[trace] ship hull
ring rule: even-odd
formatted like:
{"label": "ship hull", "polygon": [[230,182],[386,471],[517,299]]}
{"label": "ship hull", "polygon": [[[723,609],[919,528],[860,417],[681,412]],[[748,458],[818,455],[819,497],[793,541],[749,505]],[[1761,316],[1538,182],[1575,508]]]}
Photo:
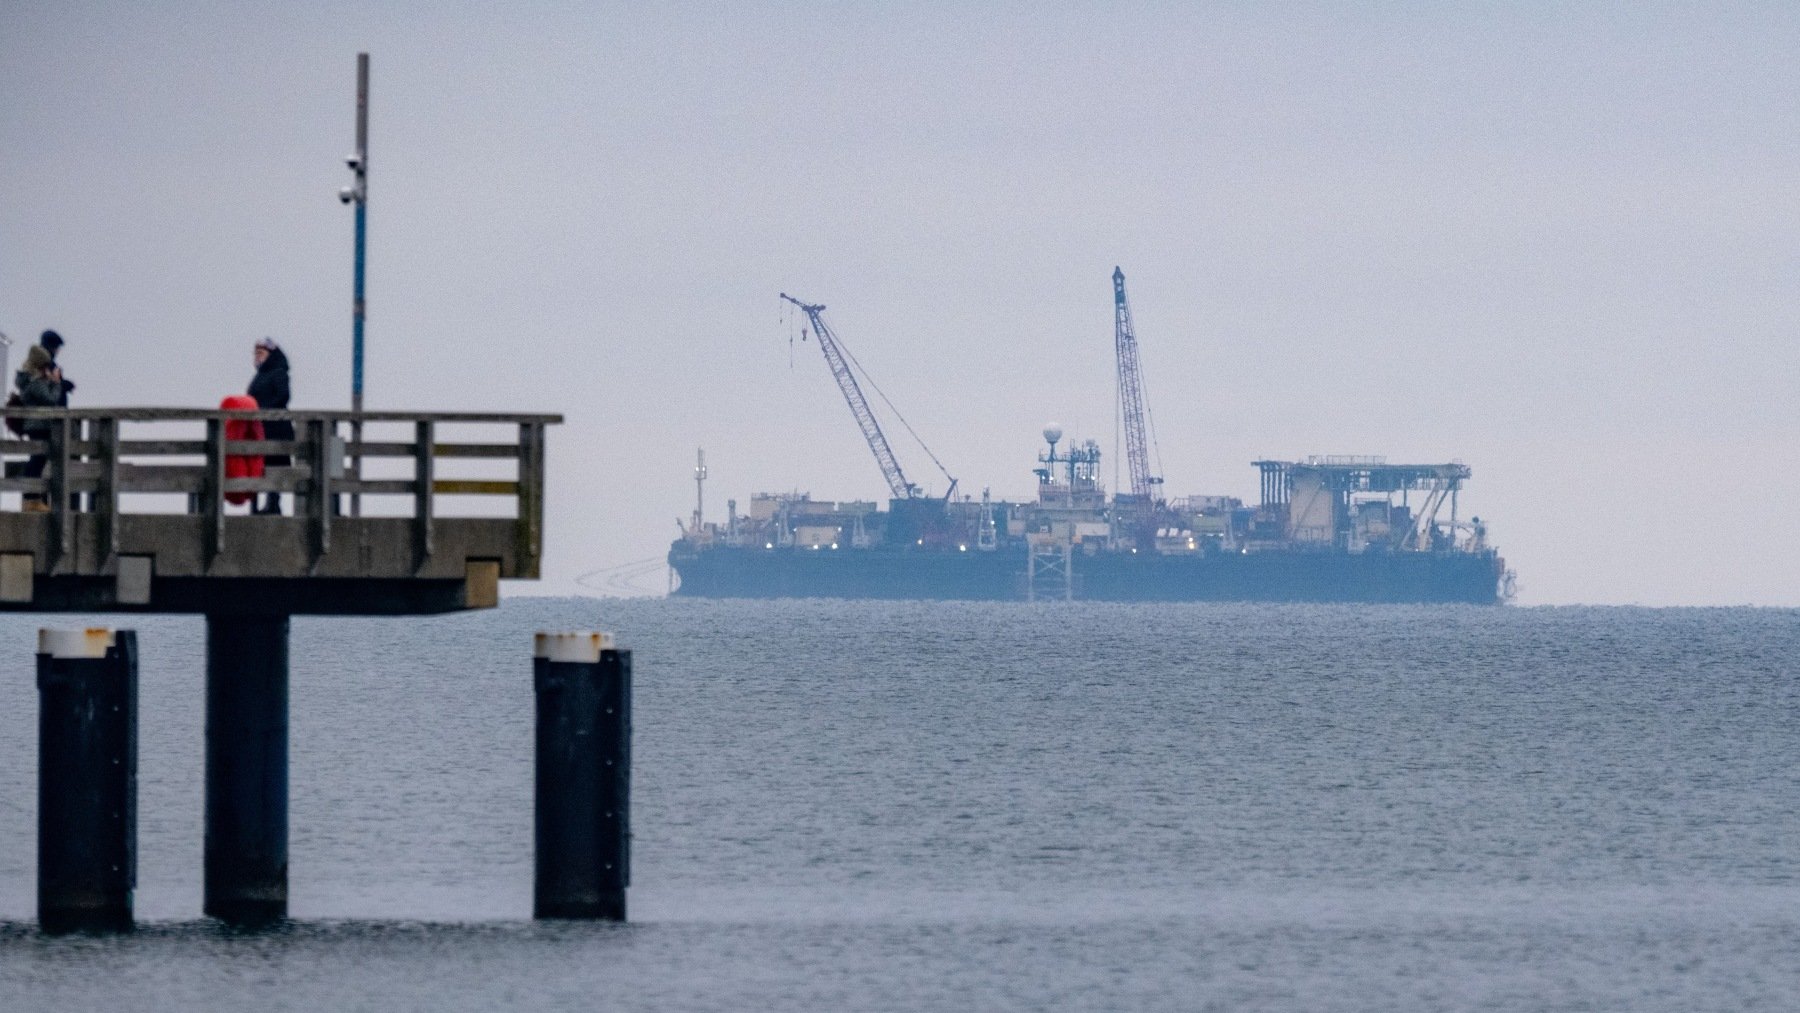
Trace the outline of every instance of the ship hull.
{"label": "ship hull", "polygon": [[1028,581],[1028,561],[1023,551],[764,550],[728,547],[691,549],[678,542],[668,556],[681,581],[675,595],[688,597],[1009,600],[1070,598],[1101,601],[1259,601],[1282,602],[1499,603],[1503,562],[1493,553],[1348,553],[1285,551],[1206,555],[1163,555],[1144,553],[1075,554],[1072,583],[1053,573]]}

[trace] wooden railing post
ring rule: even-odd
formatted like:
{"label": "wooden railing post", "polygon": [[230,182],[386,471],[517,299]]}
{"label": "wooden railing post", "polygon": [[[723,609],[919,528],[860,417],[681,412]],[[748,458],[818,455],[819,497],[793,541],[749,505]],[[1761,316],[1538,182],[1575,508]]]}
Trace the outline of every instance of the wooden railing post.
{"label": "wooden railing post", "polygon": [[434,424],[429,421],[418,421],[415,428],[415,480],[414,535],[416,564],[422,568],[433,554],[433,488],[435,480],[434,455]]}
{"label": "wooden railing post", "polygon": [[47,492],[55,534],[55,550],[58,562],[52,567],[60,566],[73,551],[74,520],[70,515],[69,475],[71,434],[71,419],[64,416],[52,420],[48,451],[50,472]]}
{"label": "wooden railing post", "polygon": [[331,488],[331,462],[333,435],[332,423],[325,419],[310,419],[305,422],[309,443],[310,482],[307,500],[314,563],[330,551],[330,531],[333,508],[333,494]]}
{"label": "wooden railing post", "polygon": [[[358,404],[359,413],[351,422],[351,449],[348,476],[353,482],[360,483],[363,479],[363,420],[360,415],[360,404]],[[350,516],[356,518],[361,517],[361,494],[358,490],[350,495]]]}
{"label": "wooden railing post", "polygon": [[94,420],[94,435],[98,445],[97,463],[98,467],[97,488],[92,501],[100,529],[100,545],[103,556],[109,557],[117,554],[119,543],[118,519],[119,511],[118,476],[119,436],[119,423],[117,419],[108,418]]}
{"label": "wooden railing post", "polygon": [[[70,434],[72,442],[68,457],[72,465],[79,466],[85,464],[89,458],[87,454],[79,451],[77,447],[90,441],[91,437],[93,420],[86,418],[73,419]],[[71,484],[70,501],[72,513],[85,512],[92,507],[92,495],[85,496]]]}
{"label": "wooden railing post", "polygon": [[518,558],[516,563],[519,573],[534,576],[538,574],[543,514],[544,451],[544,425],[537,422],[520,423],[520,439],[518,473]]}
{"label": "wooden railing post", "polygon": [[223,552],[225,524],[223,488],[225,474],[224,423],[221,417],[208,418],[206,425],[206,466],[201,508],[206,519],[206,544],[209,559]]}

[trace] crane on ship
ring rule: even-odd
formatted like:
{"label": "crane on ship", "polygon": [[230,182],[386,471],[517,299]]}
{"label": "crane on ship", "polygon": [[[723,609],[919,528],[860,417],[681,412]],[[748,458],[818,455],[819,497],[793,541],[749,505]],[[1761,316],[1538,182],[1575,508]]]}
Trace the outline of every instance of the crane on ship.
{"label": "crane on ship", "polygon": [[[824,305],[807,303],[782,292],[779,297],[799,308],[807,317],[832,374],[885,478],[894,499],[915,499],[921,497],[921,488],[907,479],[851,368],[862,369],[823,319]],[[871,379],[871,384],[889,408],[949,481],[949,486],[944,498],[946,503],[954,493],[957,482]]]}
{"label": "crane on ship", "polygon": [[1113,277],[1115,301],[1115,336],[1118,398],[1125,438],[1133,501],[1131,514],[1132,526],[1141,537],[1153,533],[1162,477],[1151,475],[1147,417],[1138,350],[1122,269],[1116,266]]}

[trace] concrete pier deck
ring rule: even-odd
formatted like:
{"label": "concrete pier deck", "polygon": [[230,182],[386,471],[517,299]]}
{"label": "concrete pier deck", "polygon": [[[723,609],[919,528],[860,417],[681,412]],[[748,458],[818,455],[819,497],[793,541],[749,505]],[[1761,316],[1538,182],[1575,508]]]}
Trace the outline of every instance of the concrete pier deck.
{"label": "concrete pier deck", "polygon": [[[390,615],[434,613],[495,606],[501,579],[536,579],[541,571],[545,427],[562,422],[558,415],[267,411],[243,412],[165,408],[13,409],[4,415],[51,420],[47,439],[0,439],[0,610],[234,614]],[[297,437],[290,441],[228,439],[228,421],[292,420]],[[230,477],[232,459],[289,455],[291,465],[267,468],[263,477]],[[257,515],[229,500],[282,493],[285,516]],[[49,468],[41,479],[22,477],[24,461],[38,453],[49,455]],[[48,497],[48,512],[24,512],[8,493]]]}

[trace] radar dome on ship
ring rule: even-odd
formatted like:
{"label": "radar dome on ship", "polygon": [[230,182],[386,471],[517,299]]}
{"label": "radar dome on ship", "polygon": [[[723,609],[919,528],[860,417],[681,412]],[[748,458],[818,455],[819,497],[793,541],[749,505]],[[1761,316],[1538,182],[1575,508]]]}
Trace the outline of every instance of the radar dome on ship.
{"label": "radar dome on ship", "polygon": [[1046,425],[1043,431],[1043,435],[1046,441],[1052,444],[1059,442],[1063,436],[1063,428],[1058,424],[1053,422]]}

